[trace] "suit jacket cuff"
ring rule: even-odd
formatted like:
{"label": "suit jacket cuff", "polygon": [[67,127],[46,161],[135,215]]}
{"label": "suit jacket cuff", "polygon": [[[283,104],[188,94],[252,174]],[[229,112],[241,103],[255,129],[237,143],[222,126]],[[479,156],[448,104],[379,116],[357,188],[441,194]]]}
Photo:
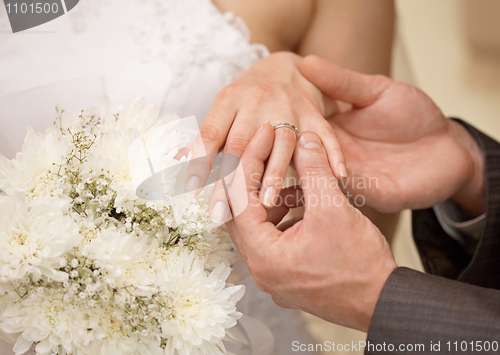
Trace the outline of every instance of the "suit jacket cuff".
{"label": "suit jacket cuff", "polygon": [[[424,350],[417,353],[440,353],[436,351],[431,351],[431,341],[434,345],[440,342],[441,352],[449,352],[447,342],[451,342],[451,350],[455,349],[453,344],[456,340],[460,346],[461,342],[492,341],[500,342],[500,291],[482,288],[415,271],[407,268],[397,268],[390,276],[386,283],[380,296],[372,319],[365,349],[367,354],[396,352],[400,354],[409,353],[407,344],[424,344]],[[376,344],[382,344],[386,343],[385,351],[377,351]],[[394,346],[393,352],[389,348],[389,343]]]}
{"label": "suit jacket cuff", "polygon": [[464,126],[477,141],[485,155],[485,175],[487,193],[486,220],[479,240],[475,248],[472,252],[466,250],[458,241],[449,237],[440,224],[432,208],[414,211],[412,225],[414,239],[426,272],[452,279],[457,279],[461,281],[480,286],[498,288],[500,284],[500,242],[497,235],[500,227],[500,144],[462,120],[454,119]]}

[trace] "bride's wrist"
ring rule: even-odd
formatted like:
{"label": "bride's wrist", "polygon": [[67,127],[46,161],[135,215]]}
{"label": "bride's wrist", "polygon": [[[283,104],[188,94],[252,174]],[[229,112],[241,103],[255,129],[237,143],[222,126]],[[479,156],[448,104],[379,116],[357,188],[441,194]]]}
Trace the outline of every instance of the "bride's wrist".
{"label": "bride's wrist", "polygon": [[277,60],[284,61],[288,61],[290,62],[298,69],[300,65],[301,61],[303,57],[293,52],[287,51],[278,51],[280,52],[275,52],[269,55],[269,57],[279,59]]}

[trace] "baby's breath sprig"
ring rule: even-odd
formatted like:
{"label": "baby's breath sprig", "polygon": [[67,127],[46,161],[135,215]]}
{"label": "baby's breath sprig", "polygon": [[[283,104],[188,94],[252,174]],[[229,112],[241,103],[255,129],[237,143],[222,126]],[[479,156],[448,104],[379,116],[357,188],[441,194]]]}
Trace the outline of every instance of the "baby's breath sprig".
{"label": "baby's breath sprig", "polygon": [[129,230],[136,230],[150,235],[151,237],[162,238],[167,227],[165,222],[165,218],[170,212],[170,207],[158,207],[154,204],[150,202],[145,203],[136,203],[132,211],[121,209],[118,210],[121,214],[125,216],[125,227]]}
{"label": "baby's breath sprig", "polygon": [[129,331],[133,333],[139,333],[142,335],[150,335],[151,331],[158,333],[160,331],[161,323],[166,319],[170,319],[172,315],[171,305],[166,304],[160,300],[161,297],[160,292],[158,292],[149,297],[138,296],[133,294],[126,288],[124,289],[129,293],[122,302],[125,301],[124,305],[120,308],[124,310],[126,314],[125,318],[127,319],[129,327]]}
{"label": "baby's breath sprig", "polygon": [[82,214],[86,214],[90,210],[96,213],[96,217],[103,217],[107,219],[111,218],[116,219],[120,219],[120,214],[116,212],[114,205],[117,194],[118,193],[111,188],[112,179],[102,170],[100,174],[96,174],[91,170],[88,178],[83,181],[80,176],[75,176],[75,178],[71,184],[72,188],[69,196],[73,198],[73,207],[76,212]]}
{"label": "baby's breath sprig", "polygon": [[62,135],[65,135],[65,132],[62,125],[62,116],[65,111],[63,109],[59,109],[56,105],[55,109],[58,115],[54,120],[53,124],[60,130]]}
{"label": "baby's breath sprig", "polygon": [[102,123],[101,119],[94,116],[85,116],[82,111],[79,116],[81,129],[74,131],[70,127],[65,128],[63,124],[63,114],[65,111],[56,107],[56,111],[58,115],[54,121],[54,125],[59,129],[62,135],[70,137],[70,148],[68,153],[62,159],[61,164],[54,164],[57,168],[57,172],[51,170],[51,173],[56,175],[64,180],[71,186],[70,197],[74,199],[79,197],[74,188],[82,182],[82,172],[81,165],[87,162],[89,152],[98,137],[94,130]]}
{"label": "baby's breath sprig", "polygon": [[67,133],[71,136],[71,143],[73,146],[67,158],[68,165],[72,165],[73,161],[75,160],[82,164],[87,161],[88,153],[91,148],[94,144],[97,138],[95,131],[98,125],[101,124],[101,119],[94,116],[85,116],[82,112],[79,117],[80,119],[81,129],[75,132],[74,132],[69,128],[66,129]]}

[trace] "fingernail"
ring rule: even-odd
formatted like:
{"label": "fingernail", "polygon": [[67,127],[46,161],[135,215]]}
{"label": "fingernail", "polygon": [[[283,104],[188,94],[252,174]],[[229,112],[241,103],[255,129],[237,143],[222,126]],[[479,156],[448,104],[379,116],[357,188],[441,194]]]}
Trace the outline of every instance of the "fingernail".
{"label": "fingernail", "polygon": [[188,192],[194,191],[198,189],[200,186],[200,178],[196,176],[192,176],[188,181],[186,188]]}
{"label": "fingernail", "polygon": [[257,130],[256,134],[257,134],[263,130],[264,129],[264,125],[263,125]]}
{"label": "fingernail", "polygon": [[299,143],[303,148],[308,149],[320,149],[322,146],[321,142],[319,138],[316,134],[303,134],[299,140]]}
{"label": "fingernail", "polygon": [[213,208],[211,217],[215,222],[220,223],[227,221],[228,207],[226,203],[222,201],[218,201],[214,206]]}
{"label": "fingernail", "polygon": [[348,177],[348,173],[345,165],[341,162],[338,165],[338,167],[341,177]]}
{"label": "fingernail", "polygon": [[272,187],[268,187],[264,192],[263,201],[262,203],[268,207],[273,207],[274,203],[274,199],[276,195],[276,188]]}

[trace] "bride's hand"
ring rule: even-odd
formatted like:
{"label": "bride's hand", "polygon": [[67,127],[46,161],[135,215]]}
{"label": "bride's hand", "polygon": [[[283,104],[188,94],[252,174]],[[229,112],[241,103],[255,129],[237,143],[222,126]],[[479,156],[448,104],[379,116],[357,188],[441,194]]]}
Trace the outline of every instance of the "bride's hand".
{"label": "bride's hand", "polygon": [[[345,160],[335,133],[331,126],[324,118],[325,114],[332,112],[332,105],[324,102],[321,92],[301,75],[298,68],[302,58],[290,52],[279,52],[259,61],[232,83],[219,93],[209,113],[204,120],[193,148],[193,159],[218,152],[224,145],[224,153],[230,153],[240,157],[258,128],[267,123],[274,125],[284,122],[291,123],[301,131],[311,131],[316,133],[325,144],[330,164],[337,178],[346,174]],[[276,137],[263,180],[260,199],[266,207],[272,207],[282,187],[283,181],[293,153],[296,141],[296,134],[290,129],[282,128],[276,130]],[[192,191],[204,185],[209,167],[199,159],[194,163],[190,163],[186,177],[186,189]],[[217,201],[217,195],[223,195],[223,188],[215,189],[221,193],[214,192],[212,207]],[[215,217],[225,215],[220,210]]]}

